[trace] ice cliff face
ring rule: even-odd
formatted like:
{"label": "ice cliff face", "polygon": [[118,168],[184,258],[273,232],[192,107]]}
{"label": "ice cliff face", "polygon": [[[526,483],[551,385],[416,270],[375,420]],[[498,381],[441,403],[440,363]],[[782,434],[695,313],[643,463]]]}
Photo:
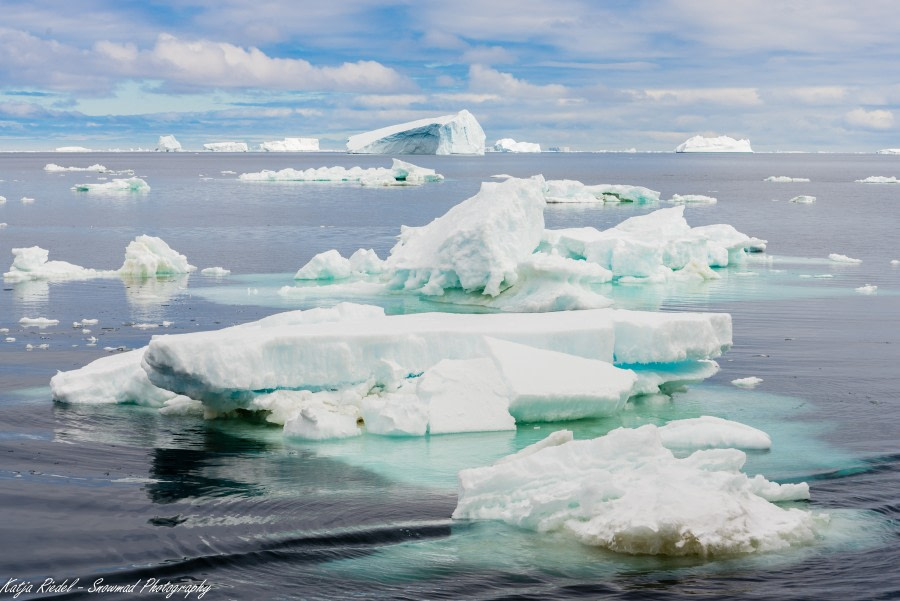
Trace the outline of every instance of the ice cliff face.
{"label": "ice cliff face", "polygon": [[456,114],[419,120],[391,126],[352,136],[348,139],[347,148],[349,153],[372,154],[434,154],[438,155],[461,154],[470,154],[483,155],[485,151],[485,134],[475,117],[467,110],[463,110]]}
{"label": "ice cliff face", "polygon": [[710,137],[704,137],[699,135],[690,138],[676,147],[675,152],[679,153],[690,152],[753,152],[748,139],[736,140],[728,136]]}

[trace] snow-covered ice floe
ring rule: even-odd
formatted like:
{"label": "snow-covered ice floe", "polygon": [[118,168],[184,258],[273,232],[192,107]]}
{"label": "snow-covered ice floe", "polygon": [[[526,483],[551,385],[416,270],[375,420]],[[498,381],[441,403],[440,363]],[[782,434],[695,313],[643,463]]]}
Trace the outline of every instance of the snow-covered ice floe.
{"label": "snow-covered ice floe", "polygon": [[259,149],[266,152],[314,152],[320,150],[319,142],[318,138],[302,138],[289,137],[282,140],[267,141],[260,144]]}
{"label": "snow-covered ice floe", "polygon": [[463,110],[456,114],[418,120],[386,127],[352,136],[348,139],[347,146],[348,153],[373,154],[433,154],[437,155],[466,154],[484,155],[485,149],[485,134],[479,123],[469,111]]}
{"label": "snow-covered ice floe", "polygon": [[[588,185],[576,180],[545,180],[544,185],[544,196],[547,203],[595,203],[599,202],[612,203],[630,202],[635,203],[654,203],[659,201],[660,193],[644,187],[618,184],[604,184]],[[511,179],[508,175],[505,179]]]}
{"label": "snow-covered ice floe", "polygon": [[239,176],[240,181],[263,182],[353,182],[369,186],[396,186],[419,185],[425,183],[443,181],[443,176],[430,169],[424,168],[393,158],[391,168],[333,167],[310,168],[305,170],[297,170],[289,168],[278,171],[265,170],[260,172],[244,173]]}
{"label": "snow-covered ice floe", "polygon": [[792,182],[801,183],[810,182],[810,179],[806,178],[798,178],[786,176],[770,176],[763,180],[768,182],[785,183],[794,183]]}
{"label": "snow-covered ice floe", "polygon": [[249,148],[246,142],[225,141],[227,142],[215,142],[202,144],[205,150],[213,152],[247,152]]}
{"label": "snow-covered ice floe", "polygon": [[41,317],[33,318],[24,317],[19,320],[19,324],[25,326],[33,326],[41,328],[47,327],[59,324],[59,320]]}
{"label": "snow-covered ice floe", "polygon": [[44,170],[50,172],[97,172],[102,173],[108,171],[106,167],[100,164],[96,164],[86,167],[74,167],[76,166],[65,167],[52,163],[45,164]]}
{"label": "snow-covered ice floe", "polygon": [[746,389],[752,389],[754,388],[763,382],[763,379],[755,376],[751,376],[749,377],[741,378],[732,380],[731,383],[735,386]]}
{"label": "snow-covered ice floe", "polygon": [[362,434],[413,435],[512,429],[518,421],[551,421],[615,415],[632,395],[663,391],[667,385],[700,381],[718,371],[712,359],[731,346],[731,320],[728,314],[696,313],[651,313],[608,309],[534,314],[477,314],[429,313],[386,316],[379,307],[342,303],[332,308],[292,311],[216,331],[154,336],[147,347],[123,357],[102,358],[78,370],[60,373],[50,381],[54,399],[72,403],[129,402],[159,406],[180,394],[200,402],[208,417],[239,410],[267,412],[269,421],[283,425],[286,434],[316,439]]}
{"label": "snow-covered ice floe", "polygon": [[[485,306],[506,311],[528,312],[608,307],[612,302],[592,289],[593,285],[607,283],[664,283],[674,278],[699,281],[719,278],[714,269],[740,260],[747,251],[762,251],[766,242],[740,233],[727,223],[691,228],[684,218],[684,205],[628,219],[617,226],[603,231],[588,227],[546,231],[543,213],[548,192],[559,194],[558,181],[548,184],[539,176],[528,179],[509,178],[502,182],[484,182],[479,192],[423,227],[402,227],[399,240],[383,263],[372,251],[356,251],[366,253],[365,267],[355,266],[335,250],[320,253],[298,271],[297,279],[316,279],[328,284],[338,280],[343,287],[358,282],[371,292],[381,286],[382,293],[414,293],[445,302]],[[284,287],[278,294],[295,298],[322,288]]]}
{"label": "snow-covered ice floe", "polygon": [[158,138],[157,151],[164,152],[178,152],[182,151],[182,145],[177,140],[174,135],[163,135]]}
{"label": "snow-covered ice floe", "polygon": [[117,270],[100,270],[87,268],[63,261],[49,261],[49,251],[40,247],[12,248],[14,259],[9,271],[3,274],[4,281],[12,283],[35,280],[80,280],[126,276],[133,278],[143,278],[184,274],[195,270],[194,266],[190,265],[185,257],[172,249],[160,238],[144,235],[136,237],[126,248],[124,264]]}
{"label": "snow-covered ice floe", "polygon": [[671,198],[666,201],[667,202],[675,204],[717,204],[717,198],[704,195],[692,194],[684,195],[674,194]]}
{"label": "snow-covered ice floe", "polygon": [[828,516],[796,508],[784,508],[775,503],[809,499],[808,484],[778,484],[758,475],[751,478],[741,471],[747,454],[734,448],[699,450],[681,459],[665,447],[664,428],[648,425],[634,429],[620,428],[593,440],[575,440],[555,433],[552,438],[488,466],[459,471],[459,499],[452,518],[459,520],[496,520],[544,534],[561,532],[584,544],[629,554],[712,557],[782,550],[794,546],[812,544],[828,522]]}
{"label": "snow-covered ice floe", "polygon": [[150,191],[150,187],[145,180],[135,177],[130,178],[117,178],[108,182],[98,183],[88,183],[78,184],[70,188],[74,191],[85,192],[120,193],[136,192],[134,193],[145,193]]}
{"label": "snow-covered ice floe", "polygon": [[496,141],[492,149],[495,152],[528,153],[540,153],[541,149],[540,145],[536,143],[524,142],[518,142],[511,138],[503,138]]}
{"label": "snow-covered ice floe", "polygon": [[888,177],[884,176],[871,176],[863,179],[855,180],[856,183],[883,184],[896,184],[900,182],[897,177],[893,176]]}
{"label": "snow-covered ice floe", "polygon": [[890,148],[886,149],[882,149],[877,151],[877,154],[879,154],[900,155],[900,148]]}
{"label": "snow-covered ice floe", "polygon": [[748,153],[753,152],[749,140],[745,139],[737,140],[728,136],[708,137],[698,135],[690,138],[676,147],[675,152],[678,153],[701,152],[743,152]]}

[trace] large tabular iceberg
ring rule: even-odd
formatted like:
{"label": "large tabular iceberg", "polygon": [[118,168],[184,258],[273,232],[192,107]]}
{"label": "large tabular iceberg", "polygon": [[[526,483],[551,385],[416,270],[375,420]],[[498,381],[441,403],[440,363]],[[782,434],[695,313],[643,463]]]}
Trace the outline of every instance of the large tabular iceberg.
{"label": "large tabular iceberg", "polygon": [[158,141],[157,151],[166,152],[179,152],[183,149],[181,145],[173,135],[161,135]]}
{"label": "large tabular iceberg", "polygon": [[313,152],[319,150],[319,138],[285,138],[282,140],[276,140],[263,142],[259,145],[260,151],[271,152]]}
{"label": "large tabular iceberg", "polygon": [[773,551],[814,542],[828,518],[800,509],[779,507],[775,502],[809,499],[809,488],[805,483],[780,485],[759,475],[751,478],[741,471],[747,456],[738,449],[700,450],[680,459],[666,448],[661,428],[648,425],[633,429],[620,428],[594,440],[571,440],[571,436],[556,436],[490,466],[462,470],[459,474],[459,500],[453,515],[455,519],[491,519],[543,533],[562,532],[583,543],[622,553],[706,557]]}
{"label": "large tabular iceberg", "polygon": [[513,139],[509,138],[503,138],[496,141],[493,147],[493,151],[498,152],[527,153],[540,153],[541,149],[540,145],[536,143],[524,142],[517,142]]}
{"label": "large tabular iceberg", "polygon": [[483,155],[485,151],[485,135],[479,123],[469,111],[463,110],[456,114],[418,120],[391,126],[352,136],[348,139],[347,148],[349,153],[372,154],[434,154],[438,155],[465,154]]}
{"label": "large tabular iceberg", "polygon": [[690,138],[676,147],[675,152],[679,153],[700,152],[741,152],[748,153],[753,152],[749,140],[745,139],[737,140],[727,136],[707,137],[698,135]]}
{"label": "large tabular iceberg", "polygon": [[239,179],[243,181],[272,182],[357,182],[363,185],[374,186],[393,186],[420,185],[424,183],[442,181],[444,177],[431,169],[424,168],[393,158],[392,168],[363,168],[356,166],[348,169],[343,167],[326,167],[297,170],[289,168],[278,171],[265,170],[260,172],[240,174]]}
{"label": "large tabular iceberg", "polygon": [[215,152],[248,152],[248,145],[244,142],[239,142],[229,141],[227,142],[221,142],[205,143],[203,146],[205,150]]}

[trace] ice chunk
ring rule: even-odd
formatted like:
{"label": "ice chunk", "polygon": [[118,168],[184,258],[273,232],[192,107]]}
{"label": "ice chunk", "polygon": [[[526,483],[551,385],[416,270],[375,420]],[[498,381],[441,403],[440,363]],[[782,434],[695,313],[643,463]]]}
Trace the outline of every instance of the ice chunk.
{"label": "ice chunk", "polygon": [[248,152],[248,145],[244,142],[227,141],[225,142],[216,142],[203,144],[204,150],[215,152]]}
{"label": "ice chunk", "polygon": [[53,163],[45,164],[44,170],[50,172],[73,172],[77,171],[96,172],[104,172],[108,171],[106,167],[100,164],[96,164],[86,167],[64,167]]}
{"label": "ice chunk", "polygon": [[894,259],[890,261],[890,263],[892,266],[896,266],[900,265],[900,260],[896,259]]}
{"label": "ice chunk", "polygon": [[897,177],[893,176],[888,177],[880,176],[871,176],[864,179],[855,180],[856,183],[886,184],[896,184],[900,182]]}
{"label": "ice chunk", "polygon": [[35,326],[41,328],[47,327],[59,324],[59,320],[42,317],[32,318],[24,317],[19,320],[19,324],[25,326]]}
{"label": "ice chunk", "polygon": [[493,151],[498,152],[527,153],[540,153],[541,149],[540,145],[536,143],[524,142],[517,142],[513,139],[509,138],[503,138],[496,141],[493,147]]}
{"label": "ice chunk", "polygon": [[799,183],[808,182],[811,180],[807,178],[798,178],[786,176],[770,176],[763,180],[768,182],[783,183],[790,183],[794,182]]}
{"label": "ice chunk", "polygon": [[74,191],[86,192],[90,191],[97,192],[134,192],[145,193],[150,191],[150,186],[142,179],[135,177],[130,178],[116,178],[111,181],[102,183],[88,183],[78,184],[70,188]]}
{"label": "ice chunk", "polygon": [[69,153],[92,152],[94,152],[90,149],[85,147],[79,146],[67,146],[63,147],[57,147],[54,152]]}
{"label": "ice chunk", "polygon": [[862,259],[856,259],[842,254],[836,253],[831,253],[828,257],[831,261],[841,263],[854,264],[858,264],[862,263]]}
{"label": "ice chunk", "polygon": [[702,195],[693,194],[683,195],[675,194],[666,201],[675,204],[713,204],[717,203],[717,199],[713,197]]}
{"label": "ice chunk", "polygon": [[230,275],[231,271],[222,267],[216,266],[202,269],[200,272],[203,275],[217,277],[222,277]]}
{"label": "ice chunk", "polygon": [[871,295],[877,293],[878,286],[874,285],[868,284],[861,287],[855,288],[855,291],[861,294]]}
{"label": "ice chunk", "polygon": [[806,204],[810,204],[816,202],[816,197],[808,195],[799,195],[791,198],[789,202],[795,203]]}
{"label": "ice chunk", "polygon": [[630,554],[713,556],[772,551],[815,542],[818,529],[828,518],[798,509],[783,509],[767,499],[792,500],[809,498],[807,485],[779,485],[760,476],[751,479],[740,471],[747,456],[737,449],[700,450],[681,460],[661,444],[659,429],[651,425],[635,429],[620,428],[593,440],[573,441],[553,446],[492,466],[462,470],[459,474],[459,497],[453,519],[492,519],[543,533],[565,532],[580,542]]}
{"label": "ice chunk", "polygon": [[745,139],[737,140],[727,136],[709,137],[698,135],[690,138],[676,147],[675,153],[698,152],[753,152],[749,140]]}
{"label": "ice chunk", "polygon": [[186,257],[171,249],[166,242],[159,238],[141,234],[126,247],[125,260],[119,271],[119,274],[143,277],[150,277],[188,273],[197,269],[188,263]]}
{"label": "ice chunk", "polygon": [[98,277],[109,277],[115,272],[103,272],[86,268],[63,261],[48,261],[49,251],[39,247],[35,246],[26,248],[12,248],[14,259],[9,271],[3,274],[4,280],[8,282],[19,282],[31,280],[52,279],[68,279],[72,280],[87,279]]}
{"label": "ice chunk", "polygon": [[891,148],[887,149],[884,149],[877,151],[877,154],[900,154],[900,148]]}
{"label": "ice chunk", "polygon": [[35,199],[32,197],[25,196],[21,197],[20,202],[23,204],[30,204],[34,203]]}
{"label": "ice chunk", "polygon": [[356,436],[361,435],[362,431],[358,423],[359,417],[358,410],[351,406],[335,406],[320,402],[311,402],[304,405],[297,415],[289,420],[284,425],[284,431],[285,435],[311,440],[323,440]]}
{"label": "ice chunk", "polygon": [[344,279],[349,277],[353,274],[353,270],[350,260],[341,256],[337,250],[332,249],[316,255],[307,263],[297,271],[294,277],[295,280],[331,280]]}
{"label": "ice chunk", "polygon": [[764,381],[763,379],[755,376],[741,378],[730,381],[733,385],[741,388],[750,389],[754,388]]}
{"label": "ice chunk", "polygon": [[259,147],[261,151],[270,152],[298,152],[319,151],[319,138],[293,138],[289,137],[282,140],[267,141],[260,144]]}
{"label": "ice chunk", "polygon": [[166,152],[178,152],[182,150],[182,146],[173,135],[163,135],[158,138],[157,151]]}
{"label": "ice chunk", "polygon": [[493,465],[498,465],[521,459],[528,456],[532,455],[545,448],[558,446],[570,442],[575,439],[572,430],[556,430],[545,438],[528,446],[513,454],[499,459]]}
{"label": "ice chunk", "polygon": [[432,295],[441,295],[447,288],[461,288],[470,292],[479,292],[496,297],[504,288],[516,283],[518,264],[530,256],[539,244],[544,226],[543,215],[544,202],[542,178],[527,180],[511,179],[501,183],[484,182],[478,194],[453,207],[444,215],[421,227],[402,229],[399,241],[392,250],[385,265],[392,275],[390,286],[395,289],[413,290]]}
{"label": "ice chunk", "polygon": [[278,171],[265,170],[260,172],[240,174],[239,179],[243,181],[262,181],[266,182],[285,181],[310,182],[357,182],[363,185],[374,186],[393,186],[420,185],[424,183],[442,181],[444,177],[431,169],[424,168],[393,158],[392,168],[372,168],[364,169],[360,167],[345,168],[341,167],[326,167],[297,170],[289,168]]}
{"label": "ice chunk", "polygon": [[703,416],[699,418],[676,420],[668,423],[658,429],[659,435],[662,443],[666,448],[674,449],[736,448],[741,449],[764,450],[771,448],[771,439],[767,433],[742,423],[711,416]]}
{"label": "ice chunk", "polygon": [[485,135],[479,123],[469,111],[463,110],[456,114],[419,120],[386,127],[352,136],[348,139],[347,148],[349,153],[376,154],[434,154],[438,155],[461,154],[470,154],[483,155],[485,151]]}
{"label": "ice chunk", "polygon": [[576,180],[546,180],[545,185],[545,197],[548,203],[574,203],[619,202],[652,203],[659,201],[660,192],[639,186],[616,184],[606,184],[586,185]]}

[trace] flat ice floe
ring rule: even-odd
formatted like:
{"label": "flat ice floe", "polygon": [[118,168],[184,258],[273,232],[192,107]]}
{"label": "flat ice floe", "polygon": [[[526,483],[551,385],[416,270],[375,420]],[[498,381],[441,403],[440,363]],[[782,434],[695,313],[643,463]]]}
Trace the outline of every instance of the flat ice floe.
{"label": "flat ice floe", "polygon": [[[615,310],[529,314],[415,314],[388,316],[378,307],[343,303],[333,308],[280,313],[256,322],[209,332],[154,336],[147,348],[122,357],[100,359],[78,370],[60,373],[50,381],[54,399],[67,402],[132,402],[158,406],[179,394],[201,402],[209,417],[239,409],[268,412],[270,421],[283,424],[286,434],[314,438],[360,434],[417,435],[512,428],[517,421],[549,421],[611,415],[620,410],[631,395],[658,392],[667,382],[695,382],[714,374],[717,368],[710,360],[731,345],[731,320],[727,314],[685,313],[649,313]],[[116,373],[117,388],[111,390],[97,373]],[[318,422],[326,431],[315,430]]]}
{"label": "flat ice floe", "polygon": [[660,193],[644,187],[618,184],[602,184],[588,185],[576,180],[545,180],[544,196],[547,203],[595,203],[599,202],[610,203],[630,202],[635,203],[654,203],[659,201]]}
{"label": "flat ice floe", "polygon": [[896,184],[900,182],[897,177],[893,176],[888,177],[882,176],[871,176],[863,179],[855,180],[856,183],[883,184]]}
{"label": "flat ice floe", "polygon": [[717,203],[717,198],[704,195],[692,194],[684,195],[674,194],[667,202],[675,204],[713,204]]}
{"label": "flat ice floe", "polygon": [[[459,499],[452,518],[459,520],[496,520],[541,533],[562,532],[587,545],[603,547],[620,553],[707,557],[773,551],[814,542],[828,517],[796,508],[782,508],[774,503],[810,498],[807,484],[777,484],[760,475],[750,478],[741,471],[747,457],[744,452],[733,448],[700,450],[680,459],[664,446],[663,428],[648,425],[633,429],[620,428],[594,440],[570,440],[570,436],[558,436],[553,440],[537,443],[537,450],[527,449],[487,467],[465,469],[459,472]],[[683,426],[671,421],[672,432],[678,432]]]}
{"label": "flat ice floe", "polygon": [[348,153],[375,154],[432,154],[437,155],[466,154],[483,155],[485,151],[485,134],[479,123],[469,111],[463,110],[456,114],[419,120],[386,127],[352,136],[348,139],[347,146]]}
{"label": "flat ice floe", "polygon": [[764,379],[754,376],[731,380],[731,383],[739,388],[752,389],[759,385]]}
{"label": "flat ice floe", "polygon": [[109,171],[106,167],[100,164],[96,164],[86,167],[74,167],[76,166],[65,167],[52,163],[45,164],[44,170],[50,172],[97,172],[101,173]]}
{"label": "flat ice floe", "polygon": [[430,169],[424,168],[393,158],[392,168],[332,167],[311,168],[304,170],[297,170],[289,168],[278,171],[265,170],[260,172],[244,173],[239,176],[240,181],[267,182],[353,182],[371,186],[391,186],[420,185],[424,183],[443,181],[443,176]]}
{"label": "flat ice floe", "polygon": [[702,152],[753,152],[749,140],[745,139],[737,140],[728,136],[708,137],[698,135],[690,138],[676,147],[675,152],[679,153]]}
{"label": "flat ice floe", "polygon": [[138,193],[146,193],[150,191],[150,186],[142,178],[133,177],[131,178],[117,178],[108,182],[98,183],[88,183],[78,184],[70,188],[74,191],[85,192],[122,193],[127,193],[131,192]]}
{"label": "flat ice floe", "polygon": [[769,176],[763,180],[768,182],[785,183],[803,183],[810,182],[810,179],[806,178],[800,178],[785,176]]}

